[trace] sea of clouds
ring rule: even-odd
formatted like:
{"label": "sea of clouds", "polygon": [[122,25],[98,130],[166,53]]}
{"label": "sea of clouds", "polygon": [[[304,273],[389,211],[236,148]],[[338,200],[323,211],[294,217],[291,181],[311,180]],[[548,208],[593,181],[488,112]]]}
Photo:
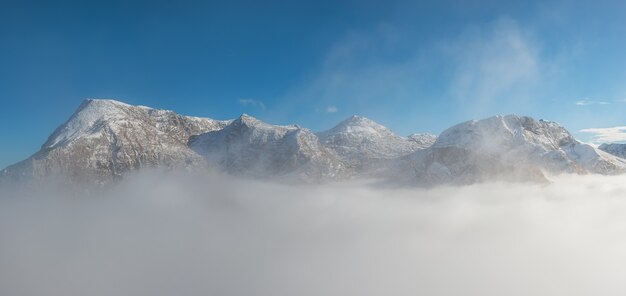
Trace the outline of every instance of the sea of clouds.
{"label": "sea of clouds", "polygon": [[280,185],[241,180],[219,175],[199,176],[154,173],[137,175],[111,189],[98,193],[83,194],[41,190],[29,194],[4,191],[0,197],[0,295],[118,296],[159,295],[265,295],[269,296],[346,295],[551,295],[625,295],[626,289],[626,176],[560,176],[547,185],[496,183],[460,187],[416,188],[380,188],[365,182],[324,185]]}

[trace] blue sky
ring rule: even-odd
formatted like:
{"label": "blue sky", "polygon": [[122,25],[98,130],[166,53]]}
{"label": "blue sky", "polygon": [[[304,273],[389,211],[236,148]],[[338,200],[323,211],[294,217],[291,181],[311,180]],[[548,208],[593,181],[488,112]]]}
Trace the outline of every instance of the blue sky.
{"label": "blue sky", "polygon": [[[626,126],[626,5],[619,1],[222,1],[56,1],[0,0],[0,139],[0,168],[20,160],[35,152],[53,130],[67,119],[85,97],[114,98],[130,103],[175,110],[180,113],[222,119],[233,118],[244,112],[275,124],[297,123],[315,130],[322,130],[353,114],[367,116],[404,135],[416,132],[438,133],[457,122],[499,114],[515,113],[557,121],[586,141],[597,133],[605,140],[623,140],[624,129],[597,129]],[[577,132],[589,128],[591,133]]]}

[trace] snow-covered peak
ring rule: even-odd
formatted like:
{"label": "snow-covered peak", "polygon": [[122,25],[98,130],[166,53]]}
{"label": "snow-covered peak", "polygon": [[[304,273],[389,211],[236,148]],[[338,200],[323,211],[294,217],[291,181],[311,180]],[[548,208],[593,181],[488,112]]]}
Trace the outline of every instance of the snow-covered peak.
{"label": "snow-covered peak", "polygon": [[[244,113],[239,117],[231,122],[222,129],[202,134],[192,138],[190,142],[190,146],[195,149],[202,150],[210,143],[215,141],[226,142],[231,141],[237,138],[237,141],[254,142],[270,142],[274,140],[282,139],[286,134],[301,130],[299,127],[292,125],[285,126],[269,124]],[[303,130],[308,132],[307,128]]]}
{"label": "snow-covered peak", "polygon": [[528,143],[542,147],[546,149],[557,149],[561,146],[573,143],[575,140],[567,130],[558,124],[550,121],[538,120],[526,116],[510,115],[503,116],[500,115],[480,120],[472,120],[454,126],[444,131],[437,139],[433,146],[436,147],[486,148],[495,147],[499,148]]}
{"label": "snow-covered peak", "polygon": [[48,140],[43,146],[49,148],[64,144],[79,136],[95,131],[98,127],[98,123],[105,121],[123,120],[126,116],[124,110],[133,106],[114,100],[106,99],[85,99],[66,123],[61,126],[50,136]]}
{"label": "snow-covered peak", "polygon": [[94,99],[90,98],[84,100],[75,112],[74,115],[83,119],[94,119],[103,118],[109,116],[116,116],[123,115],[123,108],[131,108],[134,106],[112,99]]}
{"label": "snow-covered peak", "polygon": [[68,121],[55,130],[43,146],[44,149],[51,149],[58,146],[62,146],[80,138],[86,138],[100,135],[103,129],[110,129],[114,131],[121,131],[129,129],[136,129],[148,126],[162,132],[168,132],[171,127],[170,121],[174,120],[182,124],[182,129],[187,129],[189,133],[203,132],[224,126],[227,122],[214,120],[206,118],[192,117],[182,116],[168,110],[160,110],[142,106],[135,106],[111,99],[86,99],[81,104]]}
{"label": "snow-covered peak", "polygon": [[357,115],[353,115],[348,118],[339,124],[354,125],[378,125],[377,123],[363,116]]}
{"label": "snow-covered peak", "polygon": [[530,180],[543,178],[541,171],[552,173],[589,173],[612,174],[624,172],[626,168],[626,162],[610,155],[592,146],[576,141],[566,129],[554,122],[539,120],[524,116],[506,115],[464,122],[448,129],[441,134],[433,145],[422,153],[417,152],[414,157],[419,179],[431,181],[473,182],[477,180],[485,180],[499,176],[515,179]]}
{"label": "snow-covered peak", "polygon": [[82,120],[86,123],[92,122],[101,119],[116,119],[124,117],[126,114],[125,110],[132,109],[140,109],[148,111],[153,111],[172,112],[165,110],[159,110],[144,106],[135,106],[113,99],[100,99],[88,98],[83,101],[72,117],[77,120]]}
{"label": "snow-covered peak", "polygon": [[250,128],[264,130],[277,130],[284,131],[298,129],[299,127],[295,125],[289,125],[285,126],[277,125],[270,124],[244,113],[241,116],[234,120],[232,122],[229,126],[231,126],[234,128]]}
{"label": "snow-covered peak", "polygon": [[58,127],[43,145],[41,150],[26,160],[7,168],[12,178],[58,176],[62,176],[71,182],[108,182],[116,179],[128,172],[145,167],[189,168],[202,167],[205,163],[201,156],[190,149],[187,145],[190,138],[195,135],[222,128],[230,122],[204,118],[183,116],[167,110],[159,110],[141,106],[134,106],[114,100],[88,99],[83,101],[68,121]]}
{"label": "snow-covered peak", "polygon": [[390,135],[394,133],[389,129],[367,118],[360,116],[354,115],[341,122],[331,129],[330,130],[319,133],[321,135],[327,135],[341,133],[348,133],[357,135],[361,137],[365,137],[369,136],[380,137],[384,135]]}
{"label": "snow-covered peak", "polygon": [[233,123],[238,124],[250,125],[251,126],[259,124],[264,122],[257,119],[256,118],[245,113],[233,121]]}
{"label": "snow-covered peak", "polygon": [[347,162],[358,166],[375,159],[389,159],[408,154],[421,148],[416,142],[397,135],[387,128],[367,118],[355,115],[343,121],[331,129],[317,134],[322,144]]}
{"label": "snow-covered peak", "polygon": [[86,98],[79,107],[79,111],[83,106],[91,105],[95,105],[104,106],[108,105],[109,106],[133,106],[115,99],[95,98]]}

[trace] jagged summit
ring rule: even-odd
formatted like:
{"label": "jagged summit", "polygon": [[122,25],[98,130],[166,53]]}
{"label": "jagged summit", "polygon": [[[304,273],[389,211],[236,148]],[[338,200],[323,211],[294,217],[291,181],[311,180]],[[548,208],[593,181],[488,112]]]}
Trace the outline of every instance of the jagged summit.
{"label": "jagged summit", "polygon": [[249,115],[245,113],[244,113],[232,122],[236,124],[254,125],[258,124],[263,123],[263,122],[254,117]]}
{"label": "jagged summit", "polygon": [[244,127],[252,128],[267,129],[273,129],[277,128],[282,129],[296,129],[301,127],[295,125],[275,125],[267,123],[248,114],[244,113],[244,114],[240,115],[237,119],[233,120],[230,126],[237,127],[239,126]]}

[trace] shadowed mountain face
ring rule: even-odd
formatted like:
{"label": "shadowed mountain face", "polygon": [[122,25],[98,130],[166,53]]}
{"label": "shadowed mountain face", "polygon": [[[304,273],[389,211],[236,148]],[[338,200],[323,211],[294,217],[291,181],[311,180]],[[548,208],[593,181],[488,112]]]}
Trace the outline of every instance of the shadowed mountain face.
{"label": "shadowed mountain face", "polygon": [[253,178],[303,181],[308,182],[332,181],[358,177],[377,177],[423,185],[446,184],[464,184],[490,180],[545,181],[548,174],[577,173],[616,174],[626,171],[626,160],[575,140],[567,130],[553,122],[512,115],[465,122],[446,130],[438,137],[426,134],[414,134],[408,137],[398,136],[385,127],[366,118],[354,116],[340,123],[334,128],[316,134],[297,125],[279,126],[268,124],[245,114],[235,120],[225,121],[179,115],[173,112],[129,105],[113,100],[85,100],[68,121],[57,129],[33,156],[2,171],[2,179],[25,180],[54,177],[70,183],[108,183],[140,168],[153,167],[173,169],[213,169],[234,175]]}

